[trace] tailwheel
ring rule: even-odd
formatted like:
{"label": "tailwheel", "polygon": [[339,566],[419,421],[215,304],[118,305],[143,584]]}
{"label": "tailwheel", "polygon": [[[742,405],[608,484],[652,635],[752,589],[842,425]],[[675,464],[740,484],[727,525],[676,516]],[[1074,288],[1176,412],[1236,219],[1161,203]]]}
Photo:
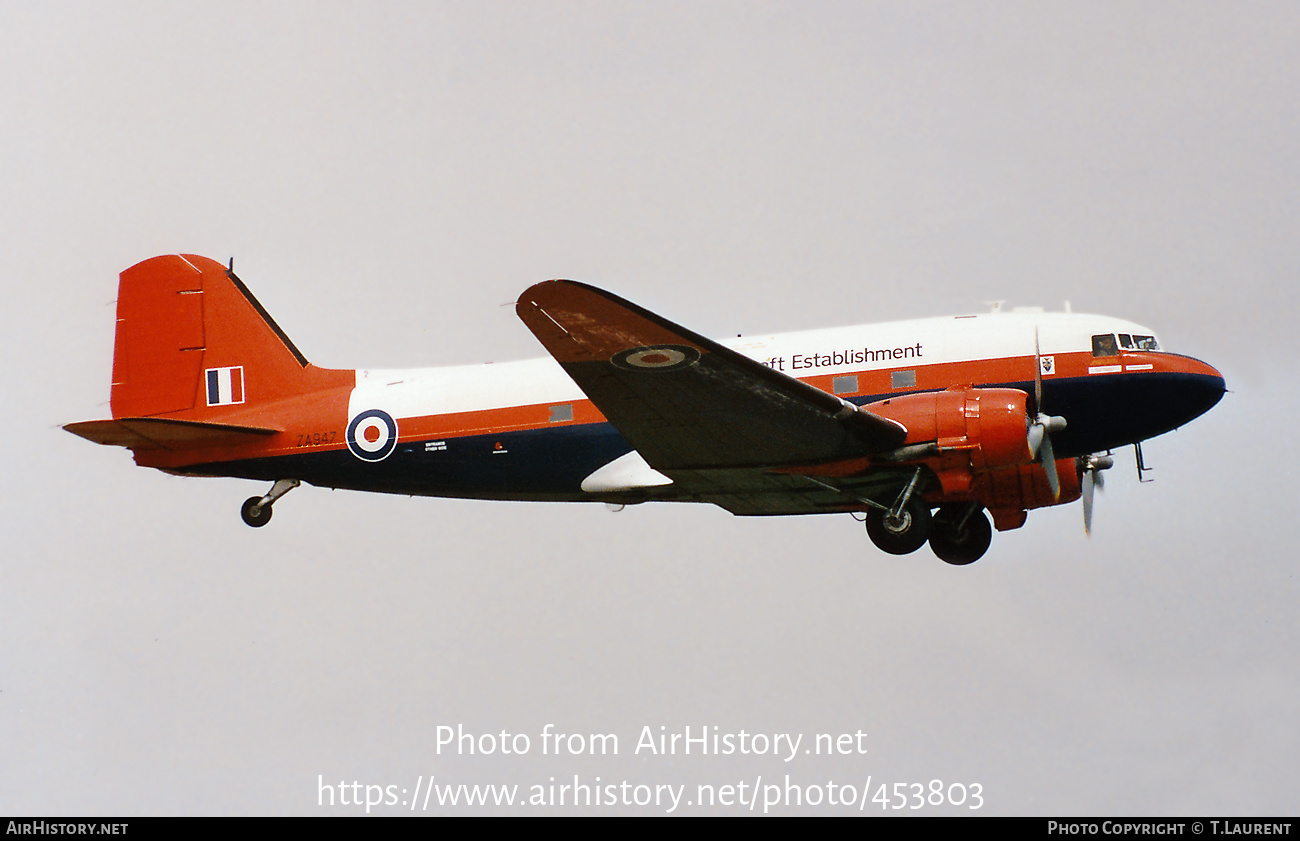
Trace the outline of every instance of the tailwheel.
{"label": "tailwheel", "polygon": [[276,481],[271,489],[265,496],[248,498],[241,507],[241,516],[245,523],[252,527],[262,527],[270,521],[272,514],[272,506],[274,502],[300,484],[300,479],[282,479]]}
{"label": "tailwheel", "polygon": [[923,546],[929,535],[931,516],[928,505],[918,496],[913,496],[901,509],[896,517],[892,512],[872,508],[867,514],[866,530],[873,543],[884,552],[897,555],[909,554]]}
{"label": "tailwheel", "polygon": [[992,537],[992,528],[987,517],[976,503],[969,505],[946,505],[941,507],[933,518],[929,538],[931,549],[938,558],[951,565],[967,565],[981,558],[990,546]]}
{"label": "tailwheel", "polygon": [[272,504],[262,504],[263,497],[256,496],[246,499],[241,508],[241,516],[245,523],[252,527],[262,527],[270,521],[272,514]]}

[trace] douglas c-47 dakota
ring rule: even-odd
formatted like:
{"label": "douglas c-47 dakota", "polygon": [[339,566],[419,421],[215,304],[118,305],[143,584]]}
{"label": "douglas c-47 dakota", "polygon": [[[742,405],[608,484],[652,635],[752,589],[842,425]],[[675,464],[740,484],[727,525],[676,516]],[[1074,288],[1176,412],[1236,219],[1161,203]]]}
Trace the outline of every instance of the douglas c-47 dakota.
{"label": "douglas c-47 dakota", "polygon": [[882,551],[904,555],[926,544],[947,563],[968,564],[986,553],[993,532],[1020,528],[1031,509],[1084,499],[1085,527],[1090,523],[1092,493],[1114,450],[1177,428],[1212,408],[1226,391],[1222,374],[1202,361],[1164,351],[1151,330],[1120,319],[1072,313],[1003,312],[713,341],[601,289],[568,280],[541,282],[522,293],[516,311],[552,358],[489,365],[413,370],[320,369],[307,361],[231,269],[204,257],[171,254],[144,261],[120,274],[110,419],[69,424],[65,429],[93,441],[130,448],[138,464],[181,475],[238,477],[273,482],[270,490],[243,503],[242,518],[253,527],[267,524],[275,501],[303,481],[318,486],[414,495],[504,500],[595,501],[618,505],[654,501],[707,502],[739,515],[864,514],[869,537]]}

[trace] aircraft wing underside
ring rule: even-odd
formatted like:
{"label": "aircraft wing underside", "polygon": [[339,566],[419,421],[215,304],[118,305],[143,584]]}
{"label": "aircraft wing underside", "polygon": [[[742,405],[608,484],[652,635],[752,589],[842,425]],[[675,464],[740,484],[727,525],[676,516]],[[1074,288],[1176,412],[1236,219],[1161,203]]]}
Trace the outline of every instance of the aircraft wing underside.
{"label": "aircraft wing underside", "polygon": [[818,500],[835,495],[807,479],[768,472],[772,470],[863,457],[892,449],[903,443],[907,431],[898,423],[861,410],[835,396],[779,372],[604,291],[572,281],[550,281],[532,286],[517,302],[518,315],[602,413],[653,468],[673,478],[675,486],[737,513],[791,513],[823,509]]}
{"label": "aircraft wing underside", "polygon": [[[825,513],[861,509],[860,499],[867,498],[885,506],[892,502],[901,486],[909,480],[913,471],[902,466],[873,469],[869,474],[852,478],[814,479],[799,474],[774,472],[750,468],[700,470],[672,470],[668,472],[678,490],[678,499],[711,503],[738,515],[754,516]],[[681,491],[687,489],[692,492],[682,496]]]}

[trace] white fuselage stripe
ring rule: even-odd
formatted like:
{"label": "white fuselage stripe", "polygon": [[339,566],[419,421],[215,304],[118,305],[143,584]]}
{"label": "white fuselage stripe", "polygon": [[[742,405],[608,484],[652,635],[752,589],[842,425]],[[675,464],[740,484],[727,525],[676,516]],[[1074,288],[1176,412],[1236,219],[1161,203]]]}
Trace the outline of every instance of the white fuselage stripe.
{"label": "white fuselage stripe", "polygon": [[[796,378],[870,370],[919,368],[930,365],[1034,355],[1036,328],[1039,347],[1043,355],[1090,351],[1092,334],[1105,333],[1153,334],[1150,330],[1124,320],[1104,316],[1064,313],[993,313],[973,316],[938,318],[723,340],[719,343]],[[513,362],[427,369],[359,370],[349,404],[349,418],[367,409],[382,408],[397,419],[583,400],[585,395],[552,358]]]}

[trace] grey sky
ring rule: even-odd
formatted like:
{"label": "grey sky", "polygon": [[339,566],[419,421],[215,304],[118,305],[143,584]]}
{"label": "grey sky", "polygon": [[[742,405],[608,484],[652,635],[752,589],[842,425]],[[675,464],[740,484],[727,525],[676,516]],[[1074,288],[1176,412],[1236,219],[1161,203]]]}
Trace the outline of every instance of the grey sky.
{"label": "grey sky", "polygon": [[[1,479],[9,550],[0,567],[0,813],[355,813],[317,807],[317,779],[411,788],[420,774],[448,783],[632,782],[636,784],[821,783],[982,783],[987,814],[1296,814],[1300,640],[1292,542],[1295,391],[1300,12],[1293,3],[206,3],[6,3],[0,9],[1,263],[11,303],[0,311],[9,411],[19,431]],[[239,273],[312,362],[344,368],[465,364],[542,354],[509,305],[532,282],[566,276],[597,284],[709,335],[766,332],[982,310],[987,300],[1109,313],[1153,327],[1169,347],[1220,366],[1232,391],[1209,415],[1145,448],[1157,482],[1139,487],[1125,452],[1099,501],[1093,538],[1084,538],[1078,505],[1034,513],[970,569],[878,553],[849,517],[741,519],[712,508],[533,505],[412,499],[302,488],[283,500],[266,530],[245,528],[237,507],[260,483],[170,478],[58,430],[61,423],[107,416],[116,273],[149,256],[182,251],[235,261]],[[651,757],[631,753],[642,725],[813,734],[868,731],[869,754],[851,757]],[[527,757],[439,757],[436,727],[460,724],[472,732],[526,732],[534,747]],[[619,757],[541,757],[539,734],[548,722],[565,732],[616,732]]]}

